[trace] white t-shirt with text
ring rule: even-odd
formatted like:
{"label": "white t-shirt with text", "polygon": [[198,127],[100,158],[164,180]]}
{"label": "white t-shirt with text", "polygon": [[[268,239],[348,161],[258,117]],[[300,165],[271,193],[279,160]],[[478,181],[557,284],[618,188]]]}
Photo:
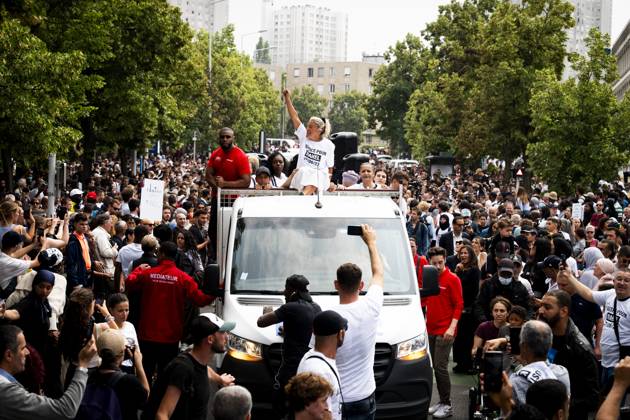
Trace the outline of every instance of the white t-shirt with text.
{"label": "white t-shirt with text", "polygon": [[[604,307],[604,326],[601,339],[602,363],[602,367],[614,367],[619,360],[619,347],[614,329],[614,303],[616,296],[614,289],[603,291],[596,291],[592,292],[594,302]],[[630,346],[630,298],[622,300],[617,300],[616,316],[618,320],[619,337],[621,345],[626,346]]]}

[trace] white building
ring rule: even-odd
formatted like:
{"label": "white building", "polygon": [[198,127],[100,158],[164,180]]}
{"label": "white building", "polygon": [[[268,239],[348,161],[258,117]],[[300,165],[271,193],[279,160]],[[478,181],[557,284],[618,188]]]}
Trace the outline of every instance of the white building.
{"label": "white building", "polygon": [[213,33],[221,30],[228,25],[229,5],[229,0],[167,0],[172,5],[178,7],[181,11],[182,19],[188,23],[195,30],[203,30],[208,31],[211,26]]}
{"label": "white building", "polygon": [[348,17],[346,13],[332,11],[326,8],[307,5],[273,8],[273,0],[263,0],[262,20],[263,38],[271,47],[270,54],[272,64],[283,66],[290,63],[297,64],[313,62],[330,62],[347,61],[347,41]]}

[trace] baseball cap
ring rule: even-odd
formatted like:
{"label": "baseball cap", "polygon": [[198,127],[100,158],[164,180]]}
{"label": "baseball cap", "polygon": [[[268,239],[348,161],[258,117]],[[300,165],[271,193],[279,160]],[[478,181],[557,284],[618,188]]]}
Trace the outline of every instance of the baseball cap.
{"label": "baseball cap", "polygon": [[309,283],[308,279],[302,275],[296,274],[289,276],[286,280],[286,286],[292,289],[299,291],[307,291],[307,287]]}
{"label": "baseball cap", "polygon": [[51,268],[56,266],[60,264],[63,260],[63,255],[59,249],[55,248],[49,248],[40,252],[37,258],[40,263],[42,268]]}
{"label": "baseball cap", "polygon": [[537,234],[537,230],[532,227],[528,226],[523,226],[525,227],[521,227],[521,233],[528,233]]}
{"label": "baseball cap", "polygon": [[99,334],[97,339],[96,344],[99,355],[106,351],[113,355],[119,355],[124,351],[126,343],[125,337],[118,330],[108,329]]}
{"label": "baseball cap", "polygon": [[504,241],[500,241],[496,244],[495,249],[495,256],[502,259],[506,258],[510,255],[511,251],[510,247],[508,243]]}
{"label": "baseball cap", "polygon": [[538,263],[537,266],[539,269],[550,268],[559,269],[562,263],[562,259],[559,257],[555,255],[551,255],[547,257],[543,260],[544,261]]}
{"label": "baseball cap", "polygon": [[511,259],[505,258],[499,261],[497,272],[509,272],[513,274],[515,266]]}
{"label": "baseball cap", "polygon": [[461,210],[461,216],[466,218],[467,217],[471,217],[471,212],[470,210],[465,208]]}
{"label": "baseball cap", "polygon": [[203,338],[218,332],[225,332],[230,331],[235,328],[235,322],[225,322],[215,314],[211,313],[203,313],[196,317],[191,323],[189,333],[190,338],[189,341],[196,342]]}
{"label": "baseball cap", "polygon": [[270,170],[266,167],[265,166],[261,166],[256,170],[255,175],[258,176],[264,174],[268,176],[271,176]]}
{"label": "baseball cap", "polygon": [[341,330],[347,330],[349,321],[336,312],[331,310],[327,310],[316,315],[313,321],[313,332],[315,336],[328,336],[336,334]]}
{"label": "baseball cap", "polygon": [[70,196],[73,196],[78,195],[82,196],[83,194],[82,190],[75,188],[70,191]]}
{"label": "baseball cap", "polygon": [[89,199],[96,199],[97,197],[97,196],[96,192],[92,191],[91,191],[87,193],[86,198]]}

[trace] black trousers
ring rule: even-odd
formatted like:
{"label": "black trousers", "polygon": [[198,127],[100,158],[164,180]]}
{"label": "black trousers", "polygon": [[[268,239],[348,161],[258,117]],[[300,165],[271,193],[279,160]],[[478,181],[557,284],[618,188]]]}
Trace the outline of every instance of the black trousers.
{"label": "black trousers", "polygon": [[179,343],[160,343],[140,340],[139,343],[143,358],[143,365],[149,384],[152,384],[154,374],[159,375],[170,361],[178,355],[179,351]]}
{"label": "black trousers", "polygon": [[457,328],[457,334],[453,346],[453,361],[457,364],[458,368],[468,370],[472,368],[472,362],[471,351],[473,344],[475,331],[478,323],[476,322],[474,314],[471,311],[467,313],[462,313]]}

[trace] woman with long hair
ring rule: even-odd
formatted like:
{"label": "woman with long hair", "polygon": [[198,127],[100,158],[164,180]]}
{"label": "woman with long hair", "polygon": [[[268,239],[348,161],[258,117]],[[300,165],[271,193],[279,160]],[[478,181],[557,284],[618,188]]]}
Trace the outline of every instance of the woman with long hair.
{"label": "woman with long hair", "polygon": [[287,179],[287,175],[285,171],[288,169],[288,164],[286,160],[283,155],[279,151],[275,151],[268,156],[267,165],[271,173],[271,184],[273,188],[282,188],[283,184]]}
{"label": "woman with long hair", "polygon": [[530,248],[529,258],[523,271],[523,277],[524,277],[531,282],[533,291],[537,298],[541,298],[547,290],[546,278],[547,278],[542,269],[537,267],[537,263],[541,262],[548,256],[552,254],[552,245],[551,241],[545,238],[537,238]]}
{"label": "woman with long hair", "polygon": [[27,242],[31,242],[35,234],[36,222],[32,212],[29,214],[28,223],[29,227],[28,230],[20,224],[20,219],[24,220],[24,211],[16,202],[6,200],[0,203],[0,241],[7,231],[14,231],[23,236]]}
{"label": "woman with long hair", "polygon": [[468,245],[462,245],[458,252],[458,257],[460,261],[455,268],[455,273],[461,281],[464,304],[464,308],[458,324],[458,331],[453,346],[453,358],[457,365],[452,370],[457,373],[466,373],[472,369],[472,359],[470,356],[470,349],[473,343],[474,332],[477,326],[476,318],[473,313],[473,306],[478,294],[481,275],[476,256],[472,246]]}
{"label": "woman with long hair", "polygon": [[488,255],[485,249],[485,239],[479,236],[477,236],[472,239],[472,246],[475,255],[477,259],[477,265],[480,270],[486,263]]}
{"label": "woman with long hair", "polygon": [[492,299],[490,306],[493,319],[490,321],[486,321],[480,324],[475,332],[473,345],[471,349],[471,356],[474,357],[478,349],[483,347],[486,341],[495,339],[498,337],[500,329],[508,324],[508,315],[512,307],[510,301],[500,296]]}

